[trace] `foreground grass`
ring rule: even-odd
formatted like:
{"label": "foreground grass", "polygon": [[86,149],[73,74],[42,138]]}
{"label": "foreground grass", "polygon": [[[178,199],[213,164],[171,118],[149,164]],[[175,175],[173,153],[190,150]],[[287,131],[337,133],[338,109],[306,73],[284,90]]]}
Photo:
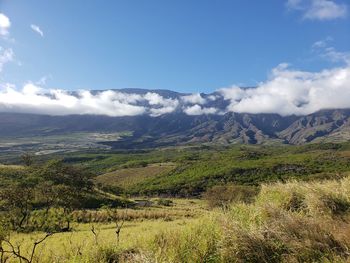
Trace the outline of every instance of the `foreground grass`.
{"label": "foreground grass", "polygon": [[[204,210],[195,218],[185,218],[170,220],[163,219],[138,221],[128,221],[122,233],[120,243],[116,241],[113,225],[105,224],[98,225],[99,235],[96,242],[90,230],[91,224],[79,224],[74,232],[54,235],[43,245],[37,255],[40,262],[349,262],[350,256],[350,176],[339,180],[333,180],[314,182],[295,182],[267,184],[262,185],[260,192],[252,203],[236,203],[229,207],[217,208],[210,212]],[[18,234],[13,238],[20,241],[38,237],[43,234],[38,233],[30,235]]]}
{"label": "foreground grass", "polygon": [[[156,220],[146,220],[142,221],[126,222],[121,232],[119,244],[117,241],[114,224],[93,224],[97,234],[97,238],[92,234],[91,229],[92,224],[80,224],[74,226],[74,231],[67,233],[63,233],[55,234],[47,239],[38,249],[36,256],[38,262],[102,262],[106,261],[103,257],[99,260],[96,259],[102,251],[126,251],[135,248],[144,248],[146,244],[151,243],[156,235],[160,231],[166,231],[170,230],[177,231],[181,231],[186,225],[196,221],[196,219],[181,219],[170,221],[160,219]],[[43,237],[44,233],[34,233],[30,234],[18,234],[13,237],[14,242],[21,245],[21,251],[27,251],[26,255],[29,255],[33,242]]]}
{"label": "foreground grass", "polygon": [[[197,199],[168,199],[172,201],[171,206],[165,206],[157,205],[158,199],[151,199],[153,206],[149,207],[134,209],[122,209],[118,210],[118,217],[120,221],[125,220],[120,235],[120,241],[117,240],[115,224],[109,222],[105,209],[97,210],[74,211],[72,219],[76,222],[72,224],[73,231],[64,233],[55,233],[38,246],[35,256],[35,262],[106,262],[106,253],[110,252],[112,255],[117,251],[126,251],[136,249],[146,249],[147,245],[152,243],[155,237],[159,232],[168,231],[181,232],[188,225],[195,223],[207,210],[204,202]],[[22,255],[29,258],[34,243],[44,237],[46,233],[38,232],[32,233],[12,233],[10,237],[11,242],[17,247],[19,246]],[[9,262],[19,262],[19,258],[11,257]],[[91,232],[93,226],[96,236]],[[5,245],[4,249],[9,251],[9,247]]]}

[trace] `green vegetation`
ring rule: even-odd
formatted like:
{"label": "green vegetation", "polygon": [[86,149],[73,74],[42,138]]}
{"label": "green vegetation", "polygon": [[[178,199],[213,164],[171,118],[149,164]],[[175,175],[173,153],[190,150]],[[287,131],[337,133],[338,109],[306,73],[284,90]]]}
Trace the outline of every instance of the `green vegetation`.
{"label": "green vegetation", "polygon": [[[115,226],[107,222],[94,220],[74,224],[74,231],[70,233],[58,233],[48,238],[36,258],[41,262],[348,262],[350,241],[349,223],[350,215],[350,176],[339,180],[331,180],[307,182],[294,181],[283,183],[263,184],[260,191],[253,200],[248,203],[236,200],[224,209],[219,208],[206,212],[199,201],[185,200],[174,200],[174,207],[153,207],[153,211],[158,209],[166,214],[173,209],[183,211],[187,209],[196,210],[197,216],[187,217],[179,214],[177,218],[153,218],[144,219],[128,217],[122,230],[119,243],[115,235]],[[21,244],[24,256],[31,254],[32,240],[40,240],[45,234],[38,232],[32,233],[17,233],[11,239]],[[124,211],[118,210],[122,216]],[[5,243],[3,248],[8,249]]]}
{"label": "green vegetation", "polygon": [[168,148],[146,151],[124,152],[90,152],[61,155],[38,156],[22,155],[21,165],[0,165],[0,262],[206,262],[345,262],[349,261],[350,231],[350,144],[311,144],[302,146],[265,146],[197,147]]}
{"label": "green vegetation", "polygon": [[[161,195],[186,197],[191,196],[199,196],[209,188],[215,185],[231,183],[238,185],[244,185],[257,186],[263,183],[292,179],[304,180],[341,178],[350,168],[350,149],[349,144],[330,144],[310,144],[302,146],[250,146],[214,147],[193,147],[161,149],[142,152],[121,152],[98,154],[94,153],[72,154],[64,159],[68,162],[78,164],[99,175],[96,179],[103,187],[118,186],[117,191],[132,195],[142,195],[157,196]],[[161,167],[157,164],[166,164],[171,162],[171,167]]]}
{"label": "green vegetation", "polygon": [[143,167],[129,168],[124,168],[111,172],[96,177],[96,181],[101,188],[108,186],[112,189],[120,188],[127,192],[131,189],[136,185],[148,179],[153,178],[162,174],[165,174],[172,170],[175,167],[173,163],[157,163],[148,165],[146,162],[145,164],[141,164]]}

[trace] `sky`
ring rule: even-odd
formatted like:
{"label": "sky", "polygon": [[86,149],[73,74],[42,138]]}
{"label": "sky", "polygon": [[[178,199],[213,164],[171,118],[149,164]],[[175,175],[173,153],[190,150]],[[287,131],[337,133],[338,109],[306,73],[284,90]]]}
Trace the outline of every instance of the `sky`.
{"label": "sky", "polygon": [[[225,111],[278,113],[283,115],[298,114],[308,114],[323,108],[350,107],[345,95],[350,95],[350,0],[222,0],[218,1],[206,0],[117,0],[113,1],[81,0],[0,0],[0,110],[15,110],[56,114],[62,110],[67,114],[82,112],[88,114],[105,114],[115,116],[136,115],[148,112],[154,115],[173,112],[180,105],[189,115],[223,113],[217,109],[205,105],[203,98],[187,104],[171,101],[167,98],[159,98],[154,102],[155,94],[130,100],[117,93],[106,93],[103,98],[91,95],[88,90],[102,90],[128,88],[167,89],[185,93],[208,93],[217,92],[231,103]],[[78,90],[81,98],[77,100],[64,91]],[[145,101],[151,106],[146,109],[134,104]],[[44,95],[44,91],[56,96],[54,100]],[[243,89],[239,87],[257,87],[254,89]]]}

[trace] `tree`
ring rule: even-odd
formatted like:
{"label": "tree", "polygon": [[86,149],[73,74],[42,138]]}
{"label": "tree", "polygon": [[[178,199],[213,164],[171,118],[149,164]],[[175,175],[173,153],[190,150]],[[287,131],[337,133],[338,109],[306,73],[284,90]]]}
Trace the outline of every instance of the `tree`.
{"label": "tree", "polygon": [[62,231],[69,231],[71,218],[70,215],[73,210],[80,208],[85,196],[87,192],[90,192],[93,188],[92,178],[91,174],[80,168],[65,164],[60,160],[53,160],[48,162],[42,167],[39,168],[36,172],[37,176],[46,183],[41,185],[41,192],[47,205],[51,205],[57,208],[62,208],[65,221],[66,221],[66,226],[62,228]]}
{"label": "tree", "polygon": [[[26,165],[23,176],[17,177],[10,181],[7,188],[0,189],[0,263],[6,262],[10,256],[16,257],[22,262],[33,262],[37,246],[41,244],[57,230],[56,226],[59,226],[58,231],[70,231],[71,212],[75,209],[80,208],[86,194],[93,190],[93,184],[91,178],[91,174],[80,168],[65,164],[60,160],[53,160],[48,162],[43,165],[34,165],[30,156],[26,154],[22,159]],[[17,231],[25,232],[35,230],[46,232],[44,236],[33,243],[29,257],[23,255],[20,245],[14,245],[10,237],[11,231]],[[50,212],[58,213],[63,210],[63,216],[56,216],[52,218],[57,221],[48,220]],[[65,222],[65,227],[60,224]]]}
{"label": "tree", "polygon": [[12,227],[12,229],[17,231],[25,228],[29,221],[29,219],[33,210],[34,194],[34,189],[31,185],[27,185],[24,183],[18,183],[0,191],[0,202],[1,210],[5,212],[8,221]]}
{"label": "tree", "polygon": [[44,166],[39,168],[37,172],[38,176],[46,181],[50,181],[55,185],[64,185],[71,188],[72,190],[79,191],[88,191],[92,189],[93,185],[92,179],[92,174],[86,171],[81,168],[70,165],[65,164],[62,160],[52,160],[47,162]]}

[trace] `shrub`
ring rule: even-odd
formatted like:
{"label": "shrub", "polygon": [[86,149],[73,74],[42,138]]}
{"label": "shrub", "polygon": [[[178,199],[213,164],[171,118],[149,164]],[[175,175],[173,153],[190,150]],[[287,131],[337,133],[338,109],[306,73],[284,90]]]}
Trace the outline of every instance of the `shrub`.
{"label": "shrub", "polygon": [[173,201],[169,199],[161,199],[163,198],[157,200],[157,204],[163,206],[171,206],[173,205]]}
{"label": "shrub", "polygon": [[257,187],[229,184],[231,185],[225,185],[215,186],[206,191],[203,196],[207,201],[209,206],[212,208],[215,207],[226,207],[232,203],[242,202],[245,203],[249,203],[253,201],[255,196],[258,194],[258,189]]}
{"label": "shrub", "polygon": [[111,247],[108,247],[104,248],[100,248],[97,252],[93,259],[95,261],[93,262],[114,263],[141,263],[150,262],[146,255],[143,254],[140,250],[135,248],[123,249],[118,249]]}
{"label": "shrub", "polygon": [[321,198],[321,199],[325,207],[327,207],[330,211],[332,215],[337,216],[342,216],[346,214],[350,211],[350,203],[348,200],[341,196],[337,196],[329,194],[326,195],[322,197]]}
{"label": "shrub", "polygon": [[238,223],[226,223],[224,233],[222,249],[224,262],[322,262],[327,260],[330,262],[336,257],[346,257],[347,253],[347,244],[342,240],[334,236],[332,223],[328,224],[324,221],[320,221],[301,215],[270,207],[266,211],[269,215],[262,226],[255,226],[250,229],[242,228]]}
{"label": "shrub", "polygon": [[287,210],[288,211],[295,212],[299,212],[304,211],[307,209],[307,205],[305,202],[305,197],[299,193],[295,192],[292,192],[290,199],[285,203],[283,204],[283,208]]}

